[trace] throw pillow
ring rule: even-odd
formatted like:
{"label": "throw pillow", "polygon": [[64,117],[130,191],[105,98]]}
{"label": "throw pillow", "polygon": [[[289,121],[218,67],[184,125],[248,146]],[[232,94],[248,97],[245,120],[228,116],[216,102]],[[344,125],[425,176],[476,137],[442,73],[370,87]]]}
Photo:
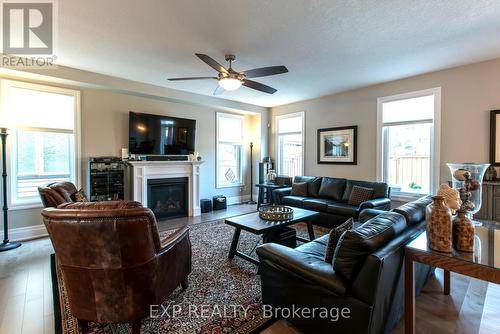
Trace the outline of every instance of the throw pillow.
{"label": "throw pillow", "polygon": [[307,182],[300,182],[296,183],[293,183],[292,186],[291,195],[294,196],[307,196],[308,192],[307,193],[308,187]]}
{"label": "throw pillow", "polygon": [[79,190],[70,196],[73,201],[76,202],[88,202],[88,200],[85,193],[83,189],[81,189]]}
{"label": "throw pillow", "polygon": [[357,206],[366,201],[371,199],[373,195],[374,191],[374,189],[357,186],[354,186],[351,192],[348,202],[349,205],[353,205]]}
{"label": "throw pillow", "polygon": [[353,224],[354,222],[353,218],[349,218],[347,221],[336,227],[331,230],[329,234],[328,244],[327,245],[325,257],[325,262],[329,263],[331,264],[333,260],[334,252],[338,242],[343,233],[351,229],[352,229]]}

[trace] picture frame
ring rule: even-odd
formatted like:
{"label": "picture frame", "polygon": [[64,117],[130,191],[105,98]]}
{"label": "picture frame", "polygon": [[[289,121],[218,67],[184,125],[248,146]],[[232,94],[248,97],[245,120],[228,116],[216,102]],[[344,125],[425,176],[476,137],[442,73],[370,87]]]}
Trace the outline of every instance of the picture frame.
{"label": "picture frame", "polygon": [[490,164],[493,166],[500,166],[500,110],[491,110],[490,113]]}
{"label": "picture frame", "polygon": [[357,126],[346,126],[344,127],[338,127],[318,129],[317,132],[317,164],[346,164],[357,165]]}

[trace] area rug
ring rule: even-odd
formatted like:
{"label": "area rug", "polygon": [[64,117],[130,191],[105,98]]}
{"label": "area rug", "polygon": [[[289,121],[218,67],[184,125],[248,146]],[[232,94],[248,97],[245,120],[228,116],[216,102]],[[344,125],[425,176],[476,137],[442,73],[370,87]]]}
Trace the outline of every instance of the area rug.
{"label": "area rug", "polygon": [[[193,269],[189,277],[189,288],[183,292],[179,287],[160,308],[159,312],[179,304],[183,312],[172,317],[167,314],[161,317],[147,319],[142,322],[141,333],[162,333],[183,334],[187,333],[214,334],[238,334],[257,333],[269,325],[269,320],[262,316],[260,279],[255,265],[238,258],[228,261],[227,256],[234,229],[220,221],[191,225],[190,232],[193,255],[192,261]],[[57,278],[54,283],[56,332],[64,334],[79,334],[77,322],[70,312],[66,293],[60,270],[54,265],[53,273]],[[89,334],[130,334],[129,324],[118,324],[106,325],[90,324]],[[262,238],[242,231],[238,249],[247,253],[252,252]],[[295,227],[299,235],[307,236],[305,225],[298,223]],[[315,229],[317,236],[326,233],[326,229]],[[207,312],[204,317],[199,316],[202,312]],[[197,312],[187,312],[191,308]]]}

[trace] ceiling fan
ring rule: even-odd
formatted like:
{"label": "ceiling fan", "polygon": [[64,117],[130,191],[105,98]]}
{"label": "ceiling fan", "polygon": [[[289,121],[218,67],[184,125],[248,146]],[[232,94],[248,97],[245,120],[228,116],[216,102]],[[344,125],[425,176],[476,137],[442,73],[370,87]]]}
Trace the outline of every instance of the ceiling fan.
{"label": "ceiling fan", "polygon": [[278,91],[274,88],[248,79],[249,78],[255,78],[287,73],[288,69],[284,66],[273,66],[254,69],[241,72],[237,72],[231,67],[236,58],[234,55],[226,55],[225,60],[230,63],[227,69],[220,64],[208,55],[196,53],[195,55],[208,65],[218,72],[218,77],[198,77],[176,78],[170,78],[169,81],[194,80],[213,79],[218,80],[218,85],[213,94],[216,95],[220,95],[224,90],[231,91],[235,90],[241,87],[242,85],[265,93],[272,94]]}

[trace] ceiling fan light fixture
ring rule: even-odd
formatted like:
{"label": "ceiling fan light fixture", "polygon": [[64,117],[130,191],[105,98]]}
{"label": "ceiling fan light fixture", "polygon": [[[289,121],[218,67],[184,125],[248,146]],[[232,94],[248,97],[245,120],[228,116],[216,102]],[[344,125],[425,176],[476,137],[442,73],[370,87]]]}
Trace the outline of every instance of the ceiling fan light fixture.
{"label": "ceiling fan light fixture", "polygon": [[227,78],[221,78],[218,83],[224,90],[228,91],[232,91],[236,90],[242,86],[242,83],[240,79],[225,77]]}

